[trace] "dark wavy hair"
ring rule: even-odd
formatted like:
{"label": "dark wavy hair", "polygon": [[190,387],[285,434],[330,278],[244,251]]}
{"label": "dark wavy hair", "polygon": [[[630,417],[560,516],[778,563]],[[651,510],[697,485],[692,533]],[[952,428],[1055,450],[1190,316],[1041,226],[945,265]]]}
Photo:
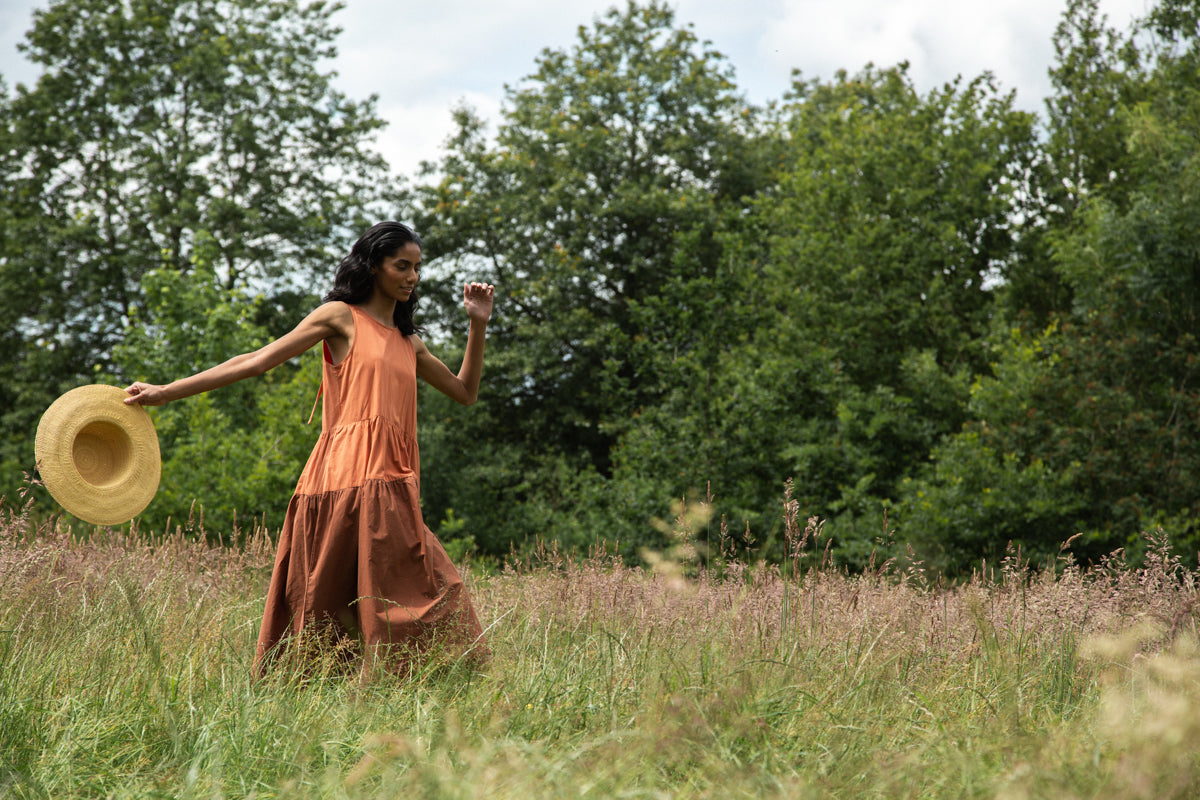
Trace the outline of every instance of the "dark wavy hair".
{"label": "dark wavy hair", "polygon": [[[373,225],[355,242],[350,251],[342,260],[335,275],[333,286],[324,298],[324,302],[341,301],[358,306],[370,298],[374,285],[374,270],[380,266],[384,259],[393,255],[406,244],[413,243],[423,249],[420,237],[409,227],[399,222],[385,221]],[[418,292],[414,289],[408,300],[395,305],[394,322],[403,335],[407,336],[424,331],[414,323],[414,312],[418,303]]]}

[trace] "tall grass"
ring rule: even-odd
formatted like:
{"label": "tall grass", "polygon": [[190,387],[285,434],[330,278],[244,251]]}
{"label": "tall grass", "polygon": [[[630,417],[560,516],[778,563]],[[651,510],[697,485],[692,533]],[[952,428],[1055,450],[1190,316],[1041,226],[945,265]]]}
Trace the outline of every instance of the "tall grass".
{"label": "tall grass", "polygon": [[412,674],[363,682],[348,674],[335,653],[254,681],[250,664],[272,555],[267,533],[257,530],[239,549],[215,548],[179,532],[168,538],[94,536],[84,541],[56,528],[35,529],[20,512],[0,522],[0,794],[19,798],[254,797],[496,797],[1141,798],[1200,797],[1200,658],[1195,627],[1196,577],[1155,537],[1145,567],[1128,568],[1118,559],[1086,572],[1066,559],[1053,569],[1031,571],[1015,557],[957,586],[930,585],[918,569],[877,568],[854,576],[820,564],[819,522],[786,521],[794,549],[784,565],[714,558],[702,567],[687,548],[687,514],[674,521],[683,548],[640,569],[598,550],[585,560],[564,559],[551,546],[492,575],[466,573],[494,654],[486,670],[435,658]]}

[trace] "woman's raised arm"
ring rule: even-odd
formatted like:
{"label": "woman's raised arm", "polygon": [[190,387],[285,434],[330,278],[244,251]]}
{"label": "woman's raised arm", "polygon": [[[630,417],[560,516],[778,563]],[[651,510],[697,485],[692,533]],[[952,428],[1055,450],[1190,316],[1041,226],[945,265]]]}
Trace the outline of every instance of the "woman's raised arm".
{"label": "woman's raised arm", "polygon": [[330,302],[319,306],[287,334],[255,351],[238,355],[216,366],[165,385],[135,382],[126,388],[126,404],[158,405],[218,388],[246,378],[260,375],[289,359],[298,356],[322,340],[341,336],[349,340],[353,331],[353,319],[349,308],[342,302]]}
{"label": "woman's raised arm", "polygon": [[430,352],[418,337],[413,336],[417,359],[417,375],[435,388],[463,405],[470,405],[476,402],[481,378],[487,322],[492,312],[494,296],[494,285],[482,283],[471,283],[464,286],[464,305],[470,321],[468,340],[461,367],[457,375],[451,372],[448,367]]}

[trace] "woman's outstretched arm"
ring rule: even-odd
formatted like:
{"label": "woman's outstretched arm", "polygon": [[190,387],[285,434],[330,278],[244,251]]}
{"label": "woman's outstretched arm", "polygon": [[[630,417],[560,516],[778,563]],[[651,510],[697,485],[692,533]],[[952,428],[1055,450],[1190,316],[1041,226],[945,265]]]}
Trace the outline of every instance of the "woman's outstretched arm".
{"label": "woman's outstretched arm", "polygon": [[476,402],[481,378],[485,344],[486,326],[492,312],[494,296],[494,285],[482,283],[472,283],[464,285],[464,305],[470,321],[470,326],[466,350],[461,367],[457,376],[436,357],[431,354],[419,337],[413,337],[417,360],[417,373],[419,377],[452,399],[464,405],[470,405]]}
{"label": "woman's outstretched arm", "polygon": [[260,375],[289,359],[301,354],[320,341],[341,336],[349,339],[353,331],[353,317],[345,303],[331,302],[320,306],[312,312],[290,332],[256,351],[238,355],[216,366],[165,385],[135,382],[125,389],[129,396],[125,400],[126,404],[158,405],[225,386],[243,379]]}

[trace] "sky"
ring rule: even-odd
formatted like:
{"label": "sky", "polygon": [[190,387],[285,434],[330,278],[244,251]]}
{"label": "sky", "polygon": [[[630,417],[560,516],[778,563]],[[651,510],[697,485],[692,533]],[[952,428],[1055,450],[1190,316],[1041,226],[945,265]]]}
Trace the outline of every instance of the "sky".
{"label": "sky", "polygon": [[[1047,72],[1053,60],[1052,36],[1067,0],[672,0],[677,25],[691,24],[695,34],[726,56],[736,72],[736,84],[752,103],[780,99],[790,86],[792,69],[799,69],[806,78],[830,78],[839,68],[853,73],[869,62],[885,68],[907,59],[911,77],[923,92],[961,76],[968,80],[990,70],[1004,90],[1016,89],[1018,107],[1040,113],[1050,88]],[[452,129],[451,108],[464,102],[495,124],[504,102],[506,85],[514,86],[535,70],[535,61],[544,48],[570,49],[580,26],[588,26],[615,4],[613,0],[422,0],[349,0],[333,19],[344,29],[337,43],[339,56],[326,67],[338,73],[334,85],[355,100],[378,94],[378,114],[389,123],[375,144],[398,174],[413,176],[421,160],[436,159]],[[9,86],[36,81],[37,72],[16,49],[32,22],[32,11],[50,0],[0,0],[0,72]],[[1099,0],[1111,26],[1122,30],[1153,6],[1152,0]]]}

